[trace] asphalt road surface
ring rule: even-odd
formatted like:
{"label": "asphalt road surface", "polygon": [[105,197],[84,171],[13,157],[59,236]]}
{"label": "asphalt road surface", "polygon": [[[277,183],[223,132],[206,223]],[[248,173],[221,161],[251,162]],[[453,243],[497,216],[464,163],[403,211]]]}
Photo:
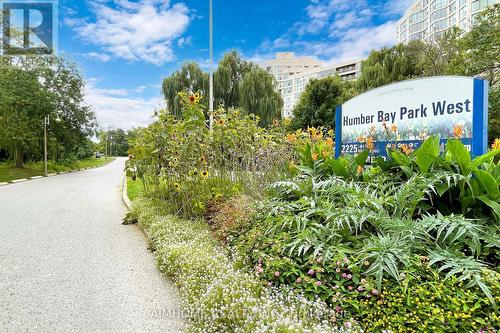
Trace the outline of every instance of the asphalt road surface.
{"label": "asphalt road surface", "polygon": [[121,200],[121,181],[123,173],[124,159],[118,159],[104,167],[25,182],[0,187],[0,332],[182,332],[182,327],[176,288],[157,270],[153,255],[148,252],[145,238],[136,226],[120,225],[126,209]]}

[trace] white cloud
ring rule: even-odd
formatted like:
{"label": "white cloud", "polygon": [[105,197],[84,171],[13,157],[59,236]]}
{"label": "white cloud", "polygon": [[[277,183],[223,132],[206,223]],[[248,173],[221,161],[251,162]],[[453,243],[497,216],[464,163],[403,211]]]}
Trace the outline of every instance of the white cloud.
{"label": "white cloud", "polygon": [[86,102],[95,111],[97,119],[103,128],[113,127],[125,129],[126,130],[135,127],[146,126],[155,120],[152,117],[154,110],[161,108],[162,97],[146,98],[130,96],[139,89],[128,90],[124,89],[103,89],[96,86],[97,79],[92,79],[88,81],[86,89]]}
{"label": "white cloud", "polygon": [[[273,40],[265,39],[257,53],[258,57],[267,58],[264,54],[281,50],[292,51],[305,55],[315,56],[324,60],[329,64],[366,57],[372,50],[394,45],[396,41],[396,20],[407,8],[413,0],[366,1],[368,0],[310,0],[309,5],[305,8],[306,18],[292,25],[286,33]],[[319,38],[315,36],[323,36],[326,34],[329,39]]]}
{"label": "white cloud", "polygon": [[184,33],[189,25],[190,21],[189,15],[190,11],[184,3],[178,3],[171,6],[168,0],[142,0],[135,2],[124,0],[115,0],[115,7],[109,6],[107,2],[94,0],[89,2],[91,10],[95,15],[95,20],[82,22],[81,19],[65,19],[66,24],[73,27],[80,37],[88,42],[97,46],[117,57],[132,61],[143,61],[159,65],[174,59],[173,46],[174,41]]}
{"label": "white cloud", "polygon": [[104,53],[92,52],[88,52],[90,53],[86,53],[83,55],[87,58],[96,60],[102,62],[107,62],[111,60],[111,58],[108,54]]}
{"label": "white cloud", "polygon": [[181,48],[185,46],[191,45],[192,39],[191,35],[186,37],[182,37],[178,39],[177,44]]}

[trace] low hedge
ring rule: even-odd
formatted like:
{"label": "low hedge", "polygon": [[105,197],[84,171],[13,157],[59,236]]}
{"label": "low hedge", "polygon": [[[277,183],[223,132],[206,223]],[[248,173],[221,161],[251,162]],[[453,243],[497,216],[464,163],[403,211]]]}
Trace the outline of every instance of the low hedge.
{"label": "low hedge", "polygon": [[201,221],[186,220],[165,214],[168,210],[162,202],[141,198],[136,201],[131,214],[147,232],[150,236],[150,248],[155,252],[159,269],[170,277],[179,288],[184,311],[190,318],[189,332],[313,332],[361,332],[355,322],[343,319],[345,327],[337,327],[335,323],[342,314],[320,301],[309,301],[285,287],[263,286],[253,274],[237,268],[227,252],[211,235],[207,225]]}

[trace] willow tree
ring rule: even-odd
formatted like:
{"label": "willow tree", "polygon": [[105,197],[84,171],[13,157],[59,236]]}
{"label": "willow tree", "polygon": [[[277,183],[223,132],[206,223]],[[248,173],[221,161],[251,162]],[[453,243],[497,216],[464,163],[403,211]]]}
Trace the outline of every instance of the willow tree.
{"label": "willow tree", "polygon": [[208,92],[208,74],[204,72],[196,62],[188,62],[183,64],[182,68],[163,80],[162,90],[167,104],[167,110],[174,115],[179,117],[181,113],[180,99],[178,95],[179,92],[184,91],[190,93],[195,93],[200,92],[203,97],[202,103],[208,106],[208,98],[206,97]]}
{"label": "willow tree", "polygon": [[256,65],[252,62],[243,60],[236,51],[232,51],[225,54],[214,74],[214,85],[215,101],[217,105],[222,103],[226,107],[231,107],[235,108],[240,106],[240,85],[244,78]]}
{"label": "willow tree", "polygon": [[273,119],[279,119],[281,116],[281,112],[283,105],[283,101],[280,94],[277,93],[275,89],[275,81],[273,76],[260,67],[254,66],[245,76],[241,82],[239,92],[241,107],[251,114],[254,114],[260,117],[260,126],[268,126],[272,123]]}
{"label": "willow tree", "polygon": [[357,82],[359,90],[364,91],[394,82],[400,81],[422,75],[422,72],[418,65],[418,61],[421,50],[421,46],[418,41],[407,45],[400,44],[390,48],[385,47],[380,50],[372,51],[368,58],[362,64],[361,76]]}

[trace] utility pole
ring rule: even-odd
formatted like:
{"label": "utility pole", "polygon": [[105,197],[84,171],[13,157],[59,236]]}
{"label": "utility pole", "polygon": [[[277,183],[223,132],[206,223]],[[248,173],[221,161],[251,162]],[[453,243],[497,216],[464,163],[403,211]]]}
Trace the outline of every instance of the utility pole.
{"label": "utility pole", "polygon": [[48,176],[47,159],[47,127],[49,124],[49,116],[45,116],[44,119],[44,174],[42,174],[46,177]]}
{"label": "utility pole", "polygon": [[210,62],[209,85],[209,127],[211,131],[213,128],[213,120],[214,122],[213,115],[214,107],[213,102],[214,104],[213,73],[213,3],[212,5],[213,0],[210,0],[209,11],[210,11],[209,16],[209,35]]}

